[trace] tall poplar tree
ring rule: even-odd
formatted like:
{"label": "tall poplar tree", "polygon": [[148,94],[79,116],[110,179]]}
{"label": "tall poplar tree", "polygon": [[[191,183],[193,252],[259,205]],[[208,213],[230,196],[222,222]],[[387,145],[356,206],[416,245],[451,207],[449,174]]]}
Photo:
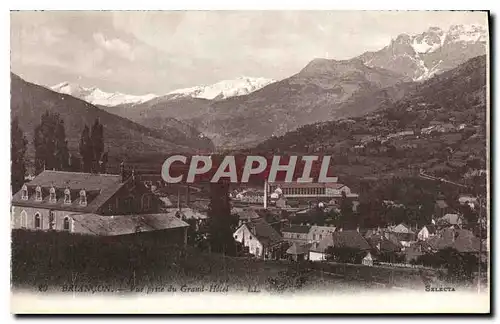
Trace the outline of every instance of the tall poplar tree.
{"label": "tall poplar tree", "polygon": [[79,152],[81,157],[82,167],[82,171],[87,173],[91,172],[93,160],[93,156],[92,143],[90,137],[90,133],[89,129],[87,125],[86,124],[82,132],[79,145]]}
{"label": "tall poplar tree", "polygon": [[47,111],[41,117],[41,122],[35,129],[34,135],[35,157],[35,165],[37,174],[45,169],[67,170],[68,166],[69,155],[63,121],[57,113],[51,113]]}

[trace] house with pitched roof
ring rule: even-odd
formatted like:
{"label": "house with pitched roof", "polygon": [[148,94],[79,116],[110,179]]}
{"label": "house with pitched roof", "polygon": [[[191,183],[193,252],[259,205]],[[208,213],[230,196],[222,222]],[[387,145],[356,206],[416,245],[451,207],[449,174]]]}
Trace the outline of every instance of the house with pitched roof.
{"label": "house with pitched roof", "polygon": [[362,235],[356,230],[345,230],[336,232],[332,233],[333,244],[334,246],[343,247],[348,247],[358,249],[363,251],[367,251],[371,249],[370,245]]}
{"label": "house with pitched roof", "polygon": [[466,222],[462,215],[454,213],[448,213],[442,217],[438,219],[437,219],[436,223],[440,228],[449,227],[461,228]]}
{"label": "house with pitched roof", "polygon": [[332,235],[330,234],[325,237],[320,241],[311,243],[311,245],[309,249],[309,260],[314,261],[325,261],[327,258],[327,254],[326,252],[328,248],[333,246],[333,244],[334,244]]}
{"label": "house with pitched roof", "polygon": [[281,230],[284,240],[285,240],[293,244],[294,243],[303,244],[308,243],[308,237],[311,227],[312,226],[306,225],[290,225],[292,226],[282,228],[282,230]]}
{"label": "house with pitched roof", "polygon": [[277,252],[285,242],[283,240],[280,234],[268,223],[263,219],[256,219],[252,221],[242,224],[233,234],[234,239],[248,249],[249,253],[258,258],[274,259],[278,257]]}
{"label": "house with pitched roof", "polygon": [[307,260],[309,256],[309,250],[311,246],[311,244],[310,243],[302,244],[294,243],[287,249],[286,254],[290,256],[294,261]]}
{"label": "house with pitched roof", "polygon": [[412,231],[410,227],[403,223],[402,223],[395,226],[388,226],[386,233],[385,233],[387,238],[390,239],[392,237],[396,238],[397,241],[405,247],[409,247],[416,239],[416,237],[415,232]]}
{"label": "house with pitched roof", "polygon": [[321,226],[313,225],[312,227],[311,225],[308,235],[308,242],[311,243],[315,242],[319,242],[329,235],[334,232],[336,228],[332,226]]}
{"label": "house with pitched roof", "polygon": [[479,252],[486,253],[486,243],[476,236],[469,230],[450,228],[446,228],[438,235],[426,241],[426,245],[425,249],[429,252],[436,252],[448,248],[452,248],[456,250],[460,253],[465,253],[478,254]]}
{"label": "house with pitched roof", "polygon": [[240,226],[248,222],[254,221],[254,220],[262,218],[257,212],[257,211],[251,208],[244,208],[236,210],[232,212],[238,216],[238,226]]}
{"label": "house with pitched roof", "polygon": [[417,236],[418,240],[423,241],[425,241],[431,237],[436,235],[437,233],[437,229],[435,225],[434,224],[424,225],[423,228],[418,232]]}
{"label": "house with pitched roof", "polygon": [[44,230],[63,231],[83,234],[116,236],[155,230],[165,231],[171,229],[175,232],[180,232],[177,236],[185,238],[187,224],[159,212],[163,204],[133,173],[126,176],[124,169],[120,175],[86,173],[45,170],[32,180],[24,184],[21,189],[12,196],[11,225],[12,229]]}

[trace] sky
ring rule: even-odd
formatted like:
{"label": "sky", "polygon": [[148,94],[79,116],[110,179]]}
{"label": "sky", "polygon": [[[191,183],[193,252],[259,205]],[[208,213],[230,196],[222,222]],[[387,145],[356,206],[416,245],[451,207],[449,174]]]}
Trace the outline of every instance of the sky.
{"label": "sky", "polygon": [[149,93],[164,94],[175,89],[213,83],[242,76],[282,79],[299,72],[313,58],[348,59],[369,51],[379,50],[390,43],[391,39],[403,33],[418,34],[434,26],[447,30],[452,24],[477,24],[486,25],[486,13],[473,12],[391,11],[181,11],[46,11],[31,12],[11,12],[11,70],[28,81],[48,86],[67,81],[90,87],[97,87],[106,92],[119,92],[137,95]]}

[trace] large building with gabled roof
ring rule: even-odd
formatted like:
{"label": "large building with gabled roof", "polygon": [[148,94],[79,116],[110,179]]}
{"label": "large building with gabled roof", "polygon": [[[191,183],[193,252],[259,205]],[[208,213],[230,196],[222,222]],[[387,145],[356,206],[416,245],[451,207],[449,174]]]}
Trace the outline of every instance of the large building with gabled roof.
{"label": "large building with gabled roof", "polygon": [[85,234],[107,236],[127,235],[140,232],[161,231],[173,229],[182,233],[176,237],[185,237],[187,224],[174,216],[160,213],[162,202],[133,173],[126,175],[123,169],[120,175],[56,171],[45,170],[32,180],[24,184],[20,190],[12,196],[11,227],[15,229],[64,231]]}

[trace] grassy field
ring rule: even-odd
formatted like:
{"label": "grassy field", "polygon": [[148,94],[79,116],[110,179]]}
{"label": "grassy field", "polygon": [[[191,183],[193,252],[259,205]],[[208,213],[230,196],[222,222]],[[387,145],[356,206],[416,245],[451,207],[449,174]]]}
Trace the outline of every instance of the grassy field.
{"label": "grassy field", "polygon": [[[313,271],[306,271],[298,264],[285,261],[266,261],[253,259],[225,257],[223,255],[203,253],[193,248],[184,248],[145,239],[140,242],[53,232],[38,232],[15,230],[12,234],[12,288],[19,290],[40,290],[52,292],[67,291],[72,285],[74,289],[89,287],[103,286],[104,292],[114,293],[119,292],[128,293],[143,289],[174,287],[199,287],[203,285],[207,288],[214,283],[228,286],[231,292],[247,292],[249,287],[264,291],[289,291],[319,289],[357,288],[362,286],[355,283],[347,283],[338,278]],[[268,280],[276,278],[283,290],[272,288]],[[294,285],[298,277],[305,277],[300,287]]]}
{"label": "grassy field", "polygon": [[362,292],[374,289],[396,287],[412,289],[423,289],[426,284],[440,282],[441,275],[433,271],[330,263],[298,263],[287,261],[266,261],[241,257],[229,257],[218,254],[205,253],[190,247],[186,248],[144,238],[140,241],[121,238],[97,237],[66,233],[14,230],[12,234],[12,286],[14,290],[21,290],[57,292],[69,292],[77,290],[91,293],[92,287],[100,287],[100,293],[133,293],[161,289],[165,291],[171,287],[180,290],[182,286],[195,288],[204,286],[205,292],[213,285],[227,286],[229,292],[248,292],[249,288],[271,293],[284,292],[305,293],[325,291],[354,292]]}

